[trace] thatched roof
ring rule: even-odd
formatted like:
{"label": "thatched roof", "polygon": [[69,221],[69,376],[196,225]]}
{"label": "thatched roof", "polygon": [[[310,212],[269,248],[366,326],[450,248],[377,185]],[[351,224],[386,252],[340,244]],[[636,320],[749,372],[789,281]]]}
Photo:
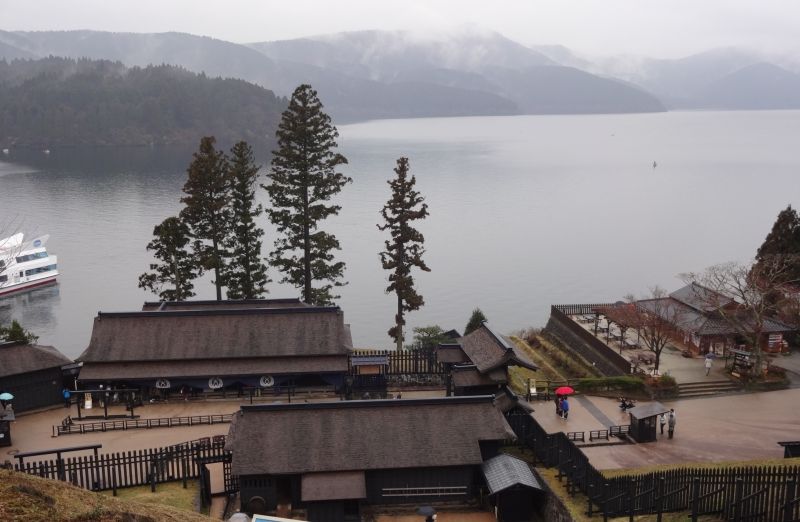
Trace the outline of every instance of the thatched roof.
{"label": "thatched roof", "polygon": [[233,473],[237,475],[312,473],[340,471],[469,465],[478,465],[482,462],[479,441],[498,440],[515,437],[500,411],[493,405],[492,396],[472,396],[428,399],[353,401],[245,406],[234,416],[226,447],[233,451]]}
{"label": "thatched roof", "polygon": [[459,367],[457,366],[453,368],[453,383],[456,388],[460,388],[480,386],[489,386],[503,384],[507,383],[508,380],[504,369],[496,369],[484,374],[480,373],[474,366]]}
{"label": "thatched roof", "polygon": [[95,319],[90,344],[79,359],[85,362],[160,361],[183,361],[197,359],[214,359],[335,355],[346,356],[353,345],[349,327],[344,323],[342,311],[337,307],[264,308],[233,307],[225,305],[224,309],[171,310],[118,313],[99,313]]}
{"label": "thatched roof", "polygon": [[221,310],[242,308],[253,309],[262,308],[266,309],[287,308],[298,308],[311,306],[295,298],[287,298],[283,299],[260,299],[238,300],[220,300],[165,301],[155,302],[145,302],[141,311],[160,311],[217,310]]}
{"label": "thatched roof", "polygon": [[462,349],[460,344],[449,344],[439,344],[436,348],[436,356],[439,363],[449,363],[453,364],[458,363],[466,363],[470,361]]}
{"label": "thatched roof", "polygon": [[2,342],[0,346],[0,377],[4,377],[59,367],[73,362],[51,346],[30,345],[16,342]]}
{"label": "thatched roof", "polygon": [[80,371],[80,381],[125,379],[174,378],[219,377],[246,375],[274,375],[308,373],[340,373],[348,371],[347,358],[340,356],[311,356],[305,357],[239,358],[177,361],[145,361],[98,363],[86,364]]}
{"label": "thatched roof", "polygon": [[731,298],[713,290],[705,287],[695,282],[689,284],[671,293],[670,297],[690,307],[703,312],[711,312],[721,308],[735,304],[735,301]]}
{"label": "thatched roof", "polygon": [[460,339],[462,349],[472,363],[476,365],[479,372],[484,373],[501,366],[519,366],[534,370],[539,369],[524,353],[520,351],[510,339],[495,332],[484,322],[482,326]]}

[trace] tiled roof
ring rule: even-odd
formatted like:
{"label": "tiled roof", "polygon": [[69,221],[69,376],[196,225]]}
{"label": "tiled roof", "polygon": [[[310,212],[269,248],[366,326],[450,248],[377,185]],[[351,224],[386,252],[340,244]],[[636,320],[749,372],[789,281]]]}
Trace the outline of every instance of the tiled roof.
{"label": "tiled roof", "polygon": [[482,466],[482,470],[491,496],[504,490],[517,485],[522,485],[534,489],[543,489],[526,462],[507,454],[501,454],[484,462]]}

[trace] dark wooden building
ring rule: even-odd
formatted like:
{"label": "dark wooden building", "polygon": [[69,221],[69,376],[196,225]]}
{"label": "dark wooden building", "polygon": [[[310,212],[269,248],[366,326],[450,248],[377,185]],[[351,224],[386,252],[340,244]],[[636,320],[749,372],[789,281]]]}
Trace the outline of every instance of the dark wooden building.
{"label": "dark wooden building", "polygon": [[484,462],[482,468],[492,503],[495,507],[495,512],[498,522],[527,522],[538,519],[541,513],[537,513],[546,502],[546,494],[541,485],[526,462],[507,454],[501,454]]}
{"label": "dark wooden building", "polygon": [[637,443],[652,442],[657,440],[657,430],[660,415],[668,412],[671,410],[659,402],[651,402],[644,405],[635,407],[628,410],[630,421],[630,435]]}
{"label": "dark wooden building", "polygon": [[494,332],[485,321],[481,327],[451,343],[440,344],[437,348],[437,359],[449,366],[448,392],[457,395],[477,395],[498,393],[509,381],[508,366],[518,366],[534,370],[539,369],[509,338]]}
{"label": "dark wooden building", "polygon": [[30,345],[17,342],[5,342],[0,344],[0,393],[7,392],[14,396],[12,403],[14,409],[17,413],[38,408],[59,404],[63,401],[62,391],[64,387],[62,367],[73,362],[51,346]]}
{"label": "dark wooden building", "polygon": [[244,406],[234,417],[226,444],[233,453],[232,471],[239,479],[242,511],[271,513],[279,504],[307,510],[309,520],[316,522],[338,522],[358,519],[361,505],[422,504],[474,500],[483,482],[480,467],[483,461],[496,455],[502,441],[515,436],[490,396],[384,400]]}
{"label": "dark wooden building", "polygon": [[337,307],[310,307],[296,300],[207,301],[146,303],[142,312],[100,313],[95,319],[90,345],[79,358],[83,364],[78,380],[84,387],[95,387],[100,384],[141,389],[150,393],[158,389],[175,391],[183,389],[202,390],[255,388],[268,392],[289,388],[296,389],[317,387],[340,388],[348,371],[348,355],[353,346],[349,326],[345,324],[342,311]]}

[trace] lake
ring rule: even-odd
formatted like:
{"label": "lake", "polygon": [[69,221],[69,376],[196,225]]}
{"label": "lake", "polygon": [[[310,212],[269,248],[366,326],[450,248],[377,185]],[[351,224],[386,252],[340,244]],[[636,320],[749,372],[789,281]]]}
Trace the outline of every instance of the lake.
{"label": "lake", "polygon": [[[350,161],[344,171],[354,179],[337,200],[344,210],[324,226],[340,238],[348,283],[339,300],[357,347],[393,347],[386,333],[393,320],[395,300],[384,292],[388,279],[377,258],[386,236],[376,228],[396,158],[407,155],[418,187],[430,206],[430,217],[418,226],[427,238],[425,259],[433,271],[415,275],[426,306],[408,316],[409,327],[434,324],[462,331],[473,308],[481,307],[492,325],[504,333],[545,324],[551,303],[616,301],[628,294],[644,295],[656,283],[671,291],[683,284],[678,274],[726,261],[745,261],[753,257],[781,209],[798,202],[800,191],[800,111],[769,111],[765,112],[680,112],[628,115],[529,116],[382,120],[340,127],[340,148]],[[145,249],[155,225],[179,210],[182,187],[192,151],[146,149],[56,149],[50,154],[15,150],[0,159],[0,225],[21,221],[26,235],[50,234],[49,250],[59,256],[60,285],[0,301],[0,323],[15,319],[70,357],[77,357],[88,344],[96,311],[132,311],[156,297],[137,288],[137,278],[152,261]],[[270,297],[297,297],[297,289],[272,283]],[[209,278],[197,282],[198,298],[214,298]],[[275,234],[265,219],[265,256]]]}

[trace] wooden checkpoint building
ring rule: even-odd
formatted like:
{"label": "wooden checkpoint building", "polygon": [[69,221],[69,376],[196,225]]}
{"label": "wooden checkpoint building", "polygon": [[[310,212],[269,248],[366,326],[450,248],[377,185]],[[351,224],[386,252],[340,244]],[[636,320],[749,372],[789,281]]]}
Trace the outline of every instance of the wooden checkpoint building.
{"label": "wooden checkpoint building", "polygon": [[83,387],[109,386],[140,389],[146,396],[171,391],[195,392],[223,389],[258,389],[266,393],[307,388],[339,390],[348,371],[348,355],[353,347],[350,330],[339,307],[313,307],[294,299],[164,302],[145,304],[142,311],[115,313],[100,312],[95,319],[90,344],[79,359],[83,364],[78,380]]}
{"label": "wooden checkpoint building", "polygon": [[496,394],[509,383],[508,366],[518,366],[534,370],[539,369],[509,338],[494,332],[485,321],[481,327],[451,343],[440,344],[437,348],[437,359],[448,366],[448,394],[467,395]]}
{"label": "wooden checkpoint building", "polygon": [[14,396],[12,403],[15,411],[20,412],[57,404],[63,402],[62,390],[65,386],[62,367],[69,365],[73,362],[51,346],[31,345],[19,342],[1,342],[0,347],[0,393],[7,392]]}
{"label": "wooden checkpoint building", "polygon": [[233,455],[232,472],[239,480],[242,512],[273,513],[278,505],[291,505],[291,509],[306,509],[308,520],[338,522],[358,518],[362,505],[429,504],[437,502],[468,502],[475,499],[485,483],[481,473],[482,462],[496,456],[503,440],[515,438],[513,432],[490,396],[395,400],[350,401],[243,406],[233,419],[226,445]]}

